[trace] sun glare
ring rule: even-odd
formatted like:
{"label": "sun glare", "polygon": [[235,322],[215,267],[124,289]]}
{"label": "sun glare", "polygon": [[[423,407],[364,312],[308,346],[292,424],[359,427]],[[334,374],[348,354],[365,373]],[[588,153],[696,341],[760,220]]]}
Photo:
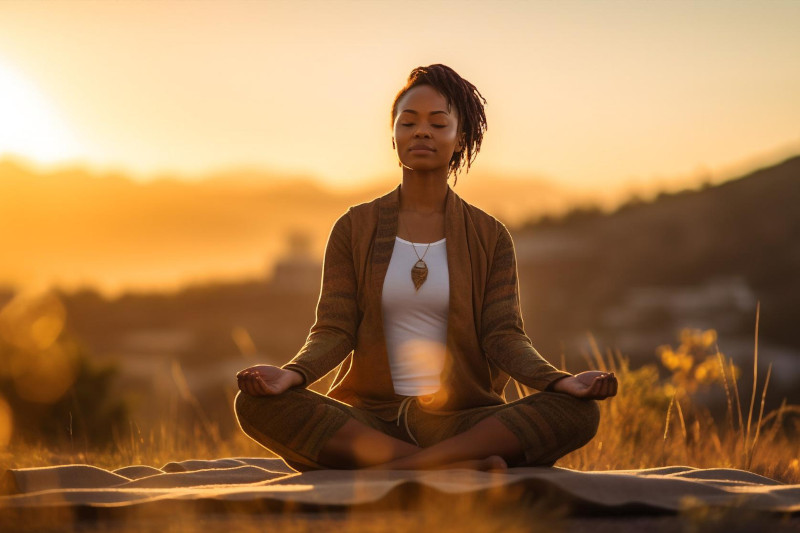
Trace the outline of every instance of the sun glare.
{"label": "sun glare", "polygon": [[74,141],[60,118],[58,113],[36,87],[20,74],[9,67],[0,63],[0,156],[8,154],[20,155],[42,163],[50,163],[73,156],[76,152]]}

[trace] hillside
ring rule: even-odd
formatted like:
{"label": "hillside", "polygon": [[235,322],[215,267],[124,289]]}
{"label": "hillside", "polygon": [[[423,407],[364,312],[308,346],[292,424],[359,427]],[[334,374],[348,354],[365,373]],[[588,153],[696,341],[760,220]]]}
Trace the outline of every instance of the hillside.
{"label": "hillside", "polygon": [[670,342],[680,327],[710,327],[740,341],[743,349],[751,354],[756,302],[761,301],[760,337],[764,345],[772,344],[776,352],[800,354],[800,341],[795,332],[800,309],[800,211],[796,206],[800,195],[800,157],[794,157],[768,168],[764,168],[714,187],[659,196],[653,203],[632,202],[607,215],[596,212],[574,212],[558,220],[546,219],[524,225],[515,234],[526,306],[527,330],[550,353],[562,349],[565,338],[574,340],[590,331],[609,343],[636,352],[635,346],[649,346],[650,355],[655,342]]}

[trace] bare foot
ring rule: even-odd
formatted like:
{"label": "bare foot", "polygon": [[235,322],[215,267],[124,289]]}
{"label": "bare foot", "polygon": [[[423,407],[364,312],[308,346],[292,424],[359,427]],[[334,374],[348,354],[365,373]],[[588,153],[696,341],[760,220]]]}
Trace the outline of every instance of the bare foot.
{"label": "bare foot", "polygon": [[491,456],[486,459],[485,460],[487,468],[484,471],[504,472],[509,468],[505,460],[500,456],[494,455],[496,456]]}

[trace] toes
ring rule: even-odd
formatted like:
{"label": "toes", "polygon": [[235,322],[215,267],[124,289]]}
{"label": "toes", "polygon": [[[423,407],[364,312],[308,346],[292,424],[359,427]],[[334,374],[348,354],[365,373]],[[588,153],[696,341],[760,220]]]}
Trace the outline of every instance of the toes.
{"label": "toes", "polygon": [[508,466],[505,460],[500,456],[489,456],[484,462],[486,471],[504,471],[508,469]]}

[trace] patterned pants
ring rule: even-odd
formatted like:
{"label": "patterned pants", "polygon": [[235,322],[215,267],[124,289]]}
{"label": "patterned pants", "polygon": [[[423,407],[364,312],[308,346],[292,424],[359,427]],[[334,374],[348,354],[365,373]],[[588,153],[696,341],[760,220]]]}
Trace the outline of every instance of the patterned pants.
{"label": "patterned pants", "polygon": [[317,462],[319,454],[333,434],[352,418],[385,434],[422,447],[428,447],[471,428],[486,417],[493,416],[502,422],[519,440],[526,452],[523,463],[508,466],[552,466],[559,458],[589,442],[596,433],[599,421],[599,408],[596,401],[578,399],[563,393],[539,392],[507,404],[481,407],[443,413],[424,410],[411,396],[405,399],[395,421],[386,421],[368,412],[304,388],[292,388],[279,395],[254,397],[240,391],[235,400],[235,411],[240,426],[247,435],[282,458],[294,470],[303,471],[329,468]]}

